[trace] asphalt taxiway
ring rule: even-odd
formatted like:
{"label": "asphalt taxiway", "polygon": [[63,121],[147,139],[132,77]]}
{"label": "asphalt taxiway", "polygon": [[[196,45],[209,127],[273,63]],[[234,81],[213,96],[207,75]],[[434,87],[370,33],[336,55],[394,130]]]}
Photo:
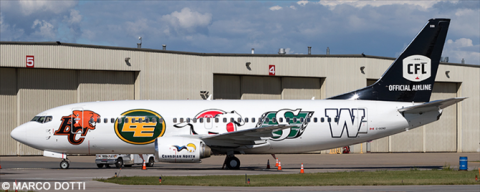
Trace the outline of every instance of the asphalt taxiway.
{"label": "asphalt taxiway", "polygon": [[[282,165],[282,171],[276,171],[275,162],[271,155],[237,155],[241,162],[241,170],[229,170],[221,169],[225,156],[215,156],[202,160],[202,163],[187,164],[183,163],[174,164],[157,162],[154,167],[150,167],[146,170],[141,170],[141,166],[134,166],[130,168],[97,168],[94,162],[95,156],[69,156],[71,163],[69,169],[63,170],[59,168],[60,160],[41,156],[25,157],[0,157],[0,183],[17,181],[22,182],[28,181],[43,182],[85,182],[86,191],[156,191],[160,190],[171,191],[189,191],[197,189],[212,191],[244,191],[248,190],[265,191],[348,191],[354,190],[369,191],[480,191],[480,185],[450,186],[365,186],[289,187],[202,187],[180,186],[125,186],[94,181],[91,179],[112,177],[116,173],[122,176],[177,176],[188,175],[192,176],[203,175],[232,175],[287,174],[299,173],[302,162],[306,173],[323,172],[348,171],[402,170],[407,170],[412,168],[423,169],[440,169],[445,166],[458,169],[460,155],[468,157],[469,170],[477,170],[480,166],[480,153],[372,153],[370,154],[337,154],[333,155],[323,154],[283,154],[277,155]],[[266,169],[269,160],[271,169]]]}

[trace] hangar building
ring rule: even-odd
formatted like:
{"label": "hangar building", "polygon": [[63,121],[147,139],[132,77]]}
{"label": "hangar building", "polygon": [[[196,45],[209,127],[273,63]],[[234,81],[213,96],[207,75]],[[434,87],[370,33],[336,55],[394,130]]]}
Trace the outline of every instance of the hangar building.
{"label": "hangar building", "polygon": [[[12,129],[30,120],[37,114],[47,109],[62,105],[79,102],[114,100],[173,100],[202,99],[201,92],[208,91],[216,99],[312,99],[323,99],[360,88],[375,82],[392,63],[394,58],[360,55],[292,55],[262,54],[220,54],[181,52],[175,51],[88,45],[54,42],[0,42],[0,155],[42,155],[41,151],[29,147],[17,142],[9,136]],[[352,146],[353,152],[451,152],[480,152],[480,65],[441,63],[437,75],[431,100],[443,99],[455,97],[469,97],[462,102],[447,108],[439,121],[419,128],[363,144]],[[275,69],[275,75],[268,73],[273,65]]]}

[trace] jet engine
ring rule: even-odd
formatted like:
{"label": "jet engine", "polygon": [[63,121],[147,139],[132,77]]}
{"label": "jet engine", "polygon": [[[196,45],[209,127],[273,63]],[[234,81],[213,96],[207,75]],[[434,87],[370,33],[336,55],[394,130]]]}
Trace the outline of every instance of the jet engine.
{"label": "jet engine", "polygon": [[206,145],[201,139],[190,138],[180,137],[162,137],[156,139],[155,144],[155,155],[157,160],[161,162],[180,163],[200,163],[202,158],[207,158],[211,156],[211,148]]}

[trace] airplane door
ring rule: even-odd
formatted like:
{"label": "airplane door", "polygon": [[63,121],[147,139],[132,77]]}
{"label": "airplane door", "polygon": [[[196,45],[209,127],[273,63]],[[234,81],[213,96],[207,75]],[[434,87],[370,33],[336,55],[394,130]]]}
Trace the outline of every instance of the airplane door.
{"label": "airplane door", "polygon": [[214,120],[212,115],[206,115],[204,118],[204,123],[205,129],[211,129],[213,126],[213,120]]}
{"label": "airplane door", "polygon": [[368,131],[368,123],[367,119],[368,119],[367,112],[367,108],[357,108],[359,109],[355,110],[355,125],[359,127],[359,133],[366,134]]}
{"label": "airplane door", "polygon": [[82,135],[85,130],[84,129],[83,123],[87,122],[87,124],[89,120],[85,120],[84,117],[84,112],[83,108],[73,108],[72,110],[72,114],[70,122],[71,122],[70,125],[71,125],[70,132],[73,134],[78,134]]}

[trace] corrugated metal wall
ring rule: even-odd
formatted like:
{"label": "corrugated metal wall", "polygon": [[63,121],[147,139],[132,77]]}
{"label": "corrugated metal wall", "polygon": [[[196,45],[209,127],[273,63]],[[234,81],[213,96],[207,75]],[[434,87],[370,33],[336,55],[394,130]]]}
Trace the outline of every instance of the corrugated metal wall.
{"label": "corrugated metal wall", "polygon": [[59,106],[79,102],[101,100],[128,99],[134,99],[134,85],[135,79],[134,72],[94,71],[82,71],[50,69],[30,69],[8,68],[0,68],[0,101],[2,109],[0,112],[0,122],[1,130],[0,141],[1,145],[0,150],[0,155],[41,155],[42,152],[17,142],[10,137],[10,132],[17,126],[29,121],[36,115],[45,110]]}
{"label": "corrugated metal wall", "polygon": [[228,75],[214,75],[214,91],[213,95],[214,99],[290,99],[310,99],[314,97],[317,99],[322,99],[322,87],[323,79],[319,78],[293,77],[283,77],[261,76],[250,76]]}
{"label": "corrugated metal wall", "polygon": [[0,155],[15,155],[17,152],[17,142],[10,137],[10,132],[16,127],[17,123],[17,92],[16,73],[16,69],[12,68],[0,68]]}

